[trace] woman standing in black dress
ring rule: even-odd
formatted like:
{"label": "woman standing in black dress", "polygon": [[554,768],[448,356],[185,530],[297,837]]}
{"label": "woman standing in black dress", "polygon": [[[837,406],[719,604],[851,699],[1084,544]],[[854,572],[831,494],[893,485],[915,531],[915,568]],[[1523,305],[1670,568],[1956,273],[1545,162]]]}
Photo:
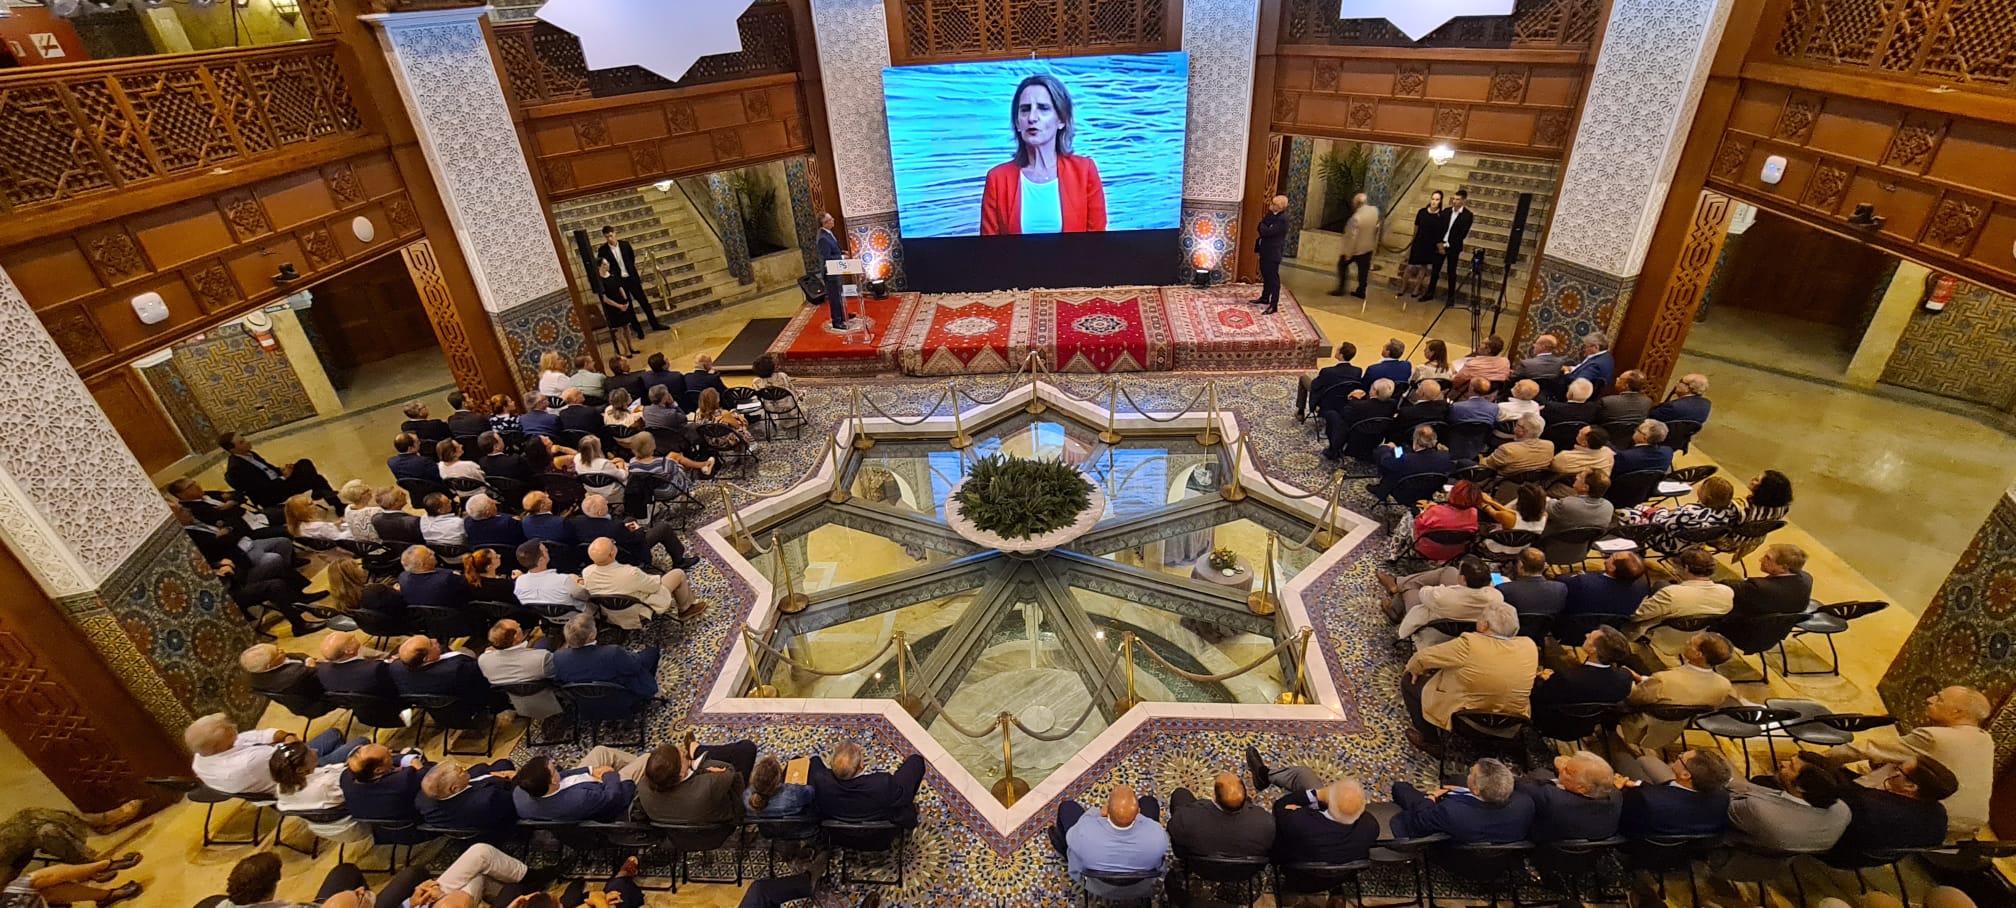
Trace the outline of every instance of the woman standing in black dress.
{"label": "woman standing in black dress", "polygon": [[1450,212],[1443,207],[1443,193],[1438,190],[1431,192],[1428,205],[1417,212],[1414,219],[1414,235],[1410,246],[1402,297],[1417,297],[1426,290],[1428,278],[1441,263],[1443,257],[1437,246],[1450,226]]}
{"label": "woman standing in black dress", "polygon": [[612,343],[618,355],[627,356],[636,356],[635,346],[625,334],[623,329],[628,328],[635,337],[641,339],[644,335],[627,295],[620,281],[612,279],[608,260],[602,258],[598,263],[598,290],[605,323],[611,331]]}

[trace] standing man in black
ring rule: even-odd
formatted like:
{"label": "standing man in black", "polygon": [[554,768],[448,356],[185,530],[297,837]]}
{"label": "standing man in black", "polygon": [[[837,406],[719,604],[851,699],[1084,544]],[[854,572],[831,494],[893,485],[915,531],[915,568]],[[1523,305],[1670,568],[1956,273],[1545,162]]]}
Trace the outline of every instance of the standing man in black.
{"label": "standing man in black", "polygon": [[1288,205],[1288,198],[1284,195],[1276,195],[1267,203],[1267,212],[1258,224],[1255,250],[1259,256],[1263,287],[1261,297],[1250,302],[1266,305],[1261,314],[1272,314],[1277,311],[1280,288],[1280,265],[1284,256],[1286,238],[1289,228],[1288,220],[1283,213]]}
{"label": "standing man in black", "polygon": [[1467,189],[1459,188],[1453,195],[1444,235],[1437,244],[1438,251],[1442,256],[1442,261],[1431,271],[1427,291],[1418,299],[1428,301],[1434,298],[1438,277],[1446,267],[1448,284],[1448,300],[1454,302],[1458,286],[1458,266],[1473,219],[1472,213],[1467,209]]}
{"label": "standing man in black", "polygon": [[828,262],[844,258],[844,250],[834,231],[834,218],[830,213],[821,212],[819,216],[820,228],[817,237],[817,250],[820,261],[821,278],[824,284],[826,300],[831,318],[832,327],[838,330],[845,330],[847,318],[839,275],[830,273],[826,266]]}
{"label": "standing man in black", "polygon": [[667,330],[659,321],[645,294],[633,246],[627,241],[619,240],[613,227],[605,226],[601,229],[605,244],[598,248],[596,254],[597,261],[609,263],[611,280],[620,285],[631,300],[643,311],[652,329],[660,331]]}

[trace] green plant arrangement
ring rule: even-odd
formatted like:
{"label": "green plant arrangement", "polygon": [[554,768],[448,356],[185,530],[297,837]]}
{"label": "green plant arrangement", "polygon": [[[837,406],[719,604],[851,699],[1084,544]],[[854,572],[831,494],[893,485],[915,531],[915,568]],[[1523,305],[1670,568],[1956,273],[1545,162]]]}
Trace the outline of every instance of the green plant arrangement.
{"label": "green plant arrangement", "polygon": [[1211,568],[1220,571],[1227,571],[1236,569],[1238,562],[1238,557],[1232,549],[1225,547],[1217,547],[1210,552],[1208,563]]}
{"label": "green plant arrangement", "polygon": [[1076,468],[1057,460],[1036,460],[993,455],[977,460],[953,499],[960,508],[960,515],[978,529],[1006,539],[1026,539],[1071,525],[1090,504],[1091,485]]}

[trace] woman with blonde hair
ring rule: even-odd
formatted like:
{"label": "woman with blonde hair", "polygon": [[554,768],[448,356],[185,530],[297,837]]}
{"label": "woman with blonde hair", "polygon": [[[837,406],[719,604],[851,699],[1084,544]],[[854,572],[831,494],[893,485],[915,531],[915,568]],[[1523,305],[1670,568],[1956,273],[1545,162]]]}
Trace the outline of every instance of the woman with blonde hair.
{"label": "woman with blonde hair", "polygon": [[701,392],[693,421],[699,424],[720,424],[729,426],[744,443],[753,445],[755,439],[749,430],[747,420],[738,413],[721,408],[720,394],[712,387]]}
{"label": "woman with blonde hair", "polygon": [[359,480],[351,480],[339,491],[338,497],[346,506],[342,516],[343,525],[353,540],[375,543],[381,541],[372,524],[373,518],[384,510],[376,504],[377,491]]}
{"label": "woman with blonde hair", "polygon": [[1695,486],[1696,501],[1676,508],[1655,508],[1650,506],[1616,511],[1616,517],[1619,524],[1652,526],[1654,530],[1648,541],[1648,547],[1662,551],[1677,551],[1687,544],[1679,535],[1691,530],[1727,529],[1742,521],[1743,509],[1736,504],[1734,485],[1721,476],[1708,476]]}
{"label": "woman with blonde hair", "polygon": [[360,561],[353,559],[341,559],[331,564],[326,574],[330,595],[325,605],[340,612],[348,612],[360,609],[380,614],[396,620],[404,616],[406,605],[403,598],[391,583],[383,581],[372,582]]}
{"label": "woman with blonde hair", "polygon": [[518,418],[521,411],[518,401],[510,394],[495,394],[489,400],[489,422],[491,431],[504,435],[513,435],[522,434],[522,426]]}
{"label": "woman with blonde hair", "polygon": [[634,406],[630,392],[621,388],[612,388],[607,395],[607,405],[603,414],[604,425],[615,427],[619,426],[637,430],[632,434],[617,441],[634,454],[641,440],[650,440],[649,434],[643,431],[643,417],[641,407]]}
{"label": "woman with blonde hair", "polygon": [[620,505],[623,499],[624,485],[627,480],[627,471],[621,459],[608,459],[603,456],[601,441],[595,435],[583,436],[578,446],[577,452],[572,461],[572,472],[578,477],[590,474],[600,474],[614,477],[618,483],[609,487],[594,487],[590,491],[604,496],[612,506]]}
{"label": "woman with blonde hair", "polygon": [[550,398],[558,398],[567,390],[573,386],[567,357],[557,351],[547,351],[540,357],[537,387],[539,393]]}
{"label": "woman with blonde hair", "polygon": [[288,499],[284,504],[284,515],[287,531],[290,536],[303,539],[344,540],[352,538],[347,528],[331,513],[326,505],[314,499],[310,493],[303,492]]}

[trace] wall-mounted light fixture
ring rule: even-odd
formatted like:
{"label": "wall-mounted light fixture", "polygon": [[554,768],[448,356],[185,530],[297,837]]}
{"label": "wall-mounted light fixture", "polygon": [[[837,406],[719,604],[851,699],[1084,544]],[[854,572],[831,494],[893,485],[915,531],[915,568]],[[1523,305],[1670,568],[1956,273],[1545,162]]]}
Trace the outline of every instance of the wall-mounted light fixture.
{"label": "wall-mounted light fixture", "polygon": [[1430,148],[1428,154],[1432,162],[1438,166],[1445,164],[1452,160],[1455,155],[1455,150],[1450,145],[1443,143]]}
{"label": "wall-mounted light fixture", "polygon": [[129,302],[142,325],[153,325],[164,321],[170,316],[170,311],[164,299],[159,293],[150,291],[133,297]]}

